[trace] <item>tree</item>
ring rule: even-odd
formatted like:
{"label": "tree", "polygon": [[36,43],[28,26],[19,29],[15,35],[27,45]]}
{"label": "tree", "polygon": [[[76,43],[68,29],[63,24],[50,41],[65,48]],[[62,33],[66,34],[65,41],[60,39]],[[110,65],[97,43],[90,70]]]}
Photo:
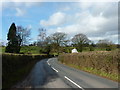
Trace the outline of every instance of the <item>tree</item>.
{"label": "tree", "polygon": [[22,40],[21,45],[23,46],[29,43],[28,40],[29,42],[29,38],[31,33],[31,29],[22,27],[23,26],[17,26],[17,35],[19,35],[20,36]]}
{"label": "tree", "polygon": [[61,32],[57,32],[53,34],[52,34],[50,38],[52,42],[58,45],[59,46],[65,45],[64,44],[67,40],[66,41],[67,34]]}
{"label": "tree", "polygon": [[9,29],[8,36],[7,34],[8,39],[7,37],[8,42],[8,46],[6,48],[5,52],[14,53],[19,53],[20,52],[20,48],[21,42],[22,41],[19,35],[17,35],[17,33],[15,23],[12,23],[12,24]]}
{"label": "tree", "polygon": [[41,47],[40,51],[38,52],[43,53],[44,53],[48,55],[49,56],[51,50],[51,46],[50,39],[49,37],[46,37],[46,29],[42,28],[40,28],[38,29],[39,33],[38,36],[38,40],[37,45]]}
{"label": "tree", "polygon": [[38,31],[39,31],[38,38],[38,46],[44,46],[46,44],[44,42],[46,38],[46,29],[42,28],[39,28]]}
{"label": "tree", "polygon": [[47,37],[46,36],[45,43],[45,44],[49,46],[48,48],[49,50],[47,51],[51,51],[58,54],[63,51],[63,46],[67,44],[64,44],[67,42],[67,38],[66,40],[67,34],[61,32],[57,32],[53,34]]}
{"label": "tree", "polygon": [[90,51],[94,51],[94,49],[95,45],[93,41],[90,41],[89,46]]}
{"label": "tree", "polygon": [[99,40],[97,44],[97,46],[101,49],[107,49],[105,50],[110,51],[114,48],[116,48],[114,46],[116,45],[113,45],[112,41],[111,41],[107,39],[102,39],[104,40]]}
{"label": "tree", "polygon": [[53,34],[52,33],[51,38],[53,49],[57,54],[58,54],[62,52],[63,52],[63,47],[65,44],[67,40],[67,34],[66,34],[62,32],[57,32]]}
{"label": "tree", "polygon": [[37,42],[35,40],[33,43],[29,44],[29,46],[37,46]]}
{"label": "tree", "polygon": [[75,35],[72,39],[73,44],[75,45],[80,52],[82,52],[84,44],[90,43],[89,42],[89,40],[86,35],[80,33],[80,34]]}
{"label": "tree", "polygon": [[3,41],[0,41],[0,46],[4,47],[5,46]]}

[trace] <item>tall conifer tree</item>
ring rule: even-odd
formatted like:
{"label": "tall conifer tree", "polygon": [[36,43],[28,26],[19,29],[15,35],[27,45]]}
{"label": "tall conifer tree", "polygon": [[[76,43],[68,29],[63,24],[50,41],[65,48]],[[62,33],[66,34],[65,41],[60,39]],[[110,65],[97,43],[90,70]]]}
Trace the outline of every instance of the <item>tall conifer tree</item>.
{"label": "tall conifer tree", "polygon": [[17,34],[15,23],[12,23],[12,24],[9,29],[8,36],[7,34],[8,46],[6,48],[6,52],[13,53],[19,53],[20,52],[20,48],[21,40],[20,36],[18,35]]}

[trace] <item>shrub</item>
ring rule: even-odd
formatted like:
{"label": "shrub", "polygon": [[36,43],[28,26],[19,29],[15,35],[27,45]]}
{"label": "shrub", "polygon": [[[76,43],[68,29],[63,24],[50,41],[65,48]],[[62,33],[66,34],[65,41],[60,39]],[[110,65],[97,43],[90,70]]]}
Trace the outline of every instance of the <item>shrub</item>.
{"label": "shrub", "polygon": [[113,74],[118,75],[118,70],[120,69],[118,63],[119,65],[120,59],[119,52],[117,51],[108,51],[110,52],[106,51],[92,51],[90,52],[75,53],[67,54],[63,54],[59,55],[58,60],[67,65],[74,65],[75,67],[79,67],[80,69],[91,68],[98,71],[104,72],[108,74]]}
{"label": "shrub", "polygon": [[24,76],[28,76],[27,75],[37,61],[43,59],[43,58],[47,58],[47,55],[38,55],[26,54],[28,55],[22,54],[11,54],[7,53],[9,54],[2,54],[2,87],[5,88],[9,88],[13,85],[15,84],[22,79],[26,77]]}

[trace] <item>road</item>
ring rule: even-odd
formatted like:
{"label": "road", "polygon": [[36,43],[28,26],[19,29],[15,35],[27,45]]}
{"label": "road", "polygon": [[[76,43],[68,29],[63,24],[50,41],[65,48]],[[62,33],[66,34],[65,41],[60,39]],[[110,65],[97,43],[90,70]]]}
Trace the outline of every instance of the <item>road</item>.
{"label": "road", "polygon": [[[41,61],[38,62],[32,70],[28,77],[21,83],[17,83],[19,84],[14,87],[21,88],[70,88],[68,89],[73,88],[79,88],[81,90],[86,90],[86,88],[106,88],[106,89],[109,88],[113,88],[110,90],[119,90],[114,88],[118,88],[118,83],[111,80],[106,79],[89,73],[66,66],[58,62],[57,58],[51,58],[49,59],[45,59]],[[90,89],[92,90],[94,89],[92,89]],[[98,89],[95,89],[96,90]]]}

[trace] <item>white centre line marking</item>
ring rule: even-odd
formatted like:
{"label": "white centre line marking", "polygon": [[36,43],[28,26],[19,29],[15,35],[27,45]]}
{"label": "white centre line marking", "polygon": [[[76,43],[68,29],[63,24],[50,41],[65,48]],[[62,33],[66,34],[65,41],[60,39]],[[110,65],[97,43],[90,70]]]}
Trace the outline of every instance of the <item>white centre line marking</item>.
{"label": "white centre line marking", "polygon": [[53,70],[57,72],[59,71],[57,70],[56,69],[52,67]]}
{"label": "white centre line marking", "polygon": [[80,89],[84,90],[81,86],[77,84],[66,76],[63,77],[65,78],[75,85],[79,88],[82,88]]}

